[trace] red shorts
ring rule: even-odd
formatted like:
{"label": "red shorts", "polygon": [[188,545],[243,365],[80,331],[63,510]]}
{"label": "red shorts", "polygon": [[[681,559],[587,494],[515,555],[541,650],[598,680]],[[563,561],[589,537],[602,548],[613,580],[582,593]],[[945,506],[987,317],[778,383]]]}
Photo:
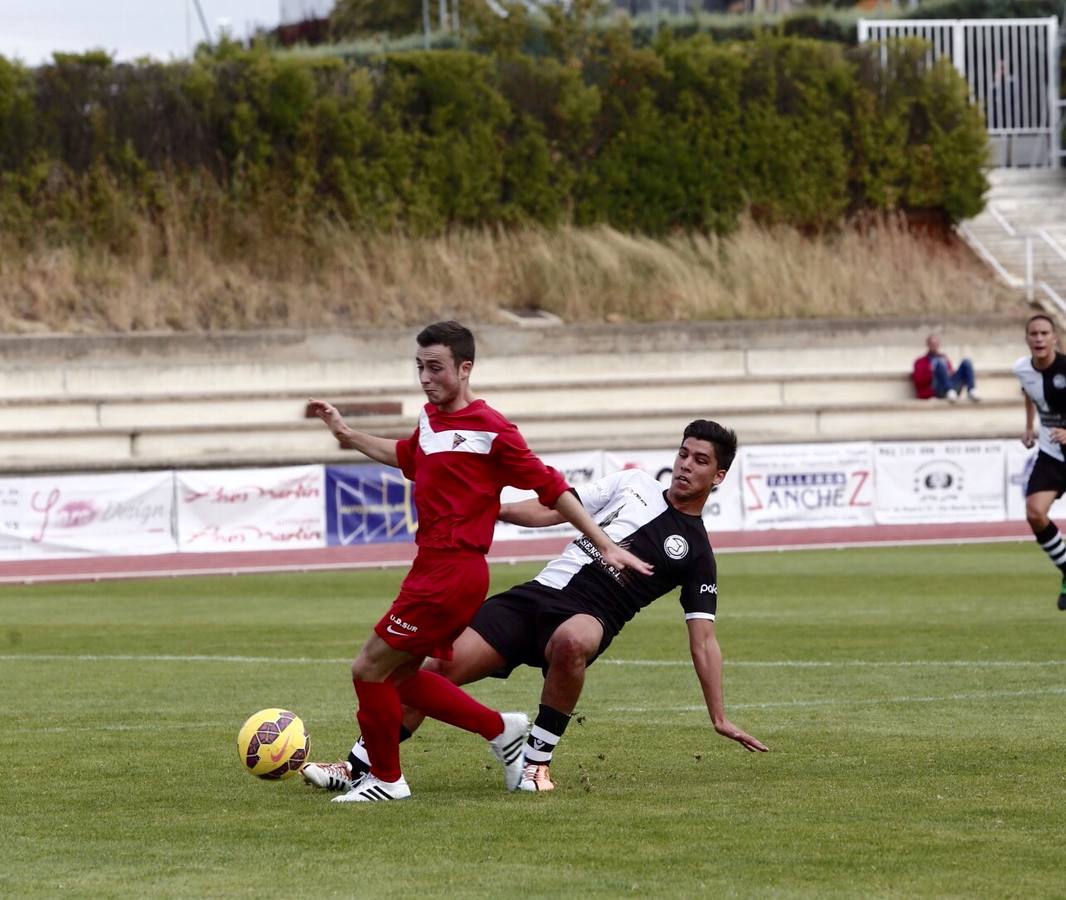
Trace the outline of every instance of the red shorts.
{"label": "red shorts", "polygon": [[420,549],[401,587],[400,592],[388,611],[373,629],[390,647],[418,656],[430,656],[445,660],[452,659],[452,645],[485,600],[489,582],[488,566],[484,554],[474,551]]}

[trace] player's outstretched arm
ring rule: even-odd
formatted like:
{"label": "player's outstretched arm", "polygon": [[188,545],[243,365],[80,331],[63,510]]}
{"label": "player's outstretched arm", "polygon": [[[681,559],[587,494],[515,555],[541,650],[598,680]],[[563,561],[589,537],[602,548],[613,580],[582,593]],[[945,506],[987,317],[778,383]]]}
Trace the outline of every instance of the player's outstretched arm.
{"label": "player's outstretched arm", "polygon": [[499,512],[498,519],[503,522],[524,527],[543,527],[565,523],[566,519],[556,510],[543,506],[537,498],[524,501],[502,504]]}
{"label": "player's outstretched arm", "polygon": [[717,733],[737,742],[750,752],[765,752],[769,749],[764,744],[729,721],[725,714],[722,684],[722,657],[720,647],[717,641],[714,622],[707,619],[691,619],[687,621],[689,633],[690,653],[711,719]]}
{"label": "player's outstretched arm", "polygon": [[614,543],[596,523],[572,492],[568,491],[561,495],[556,502],[555,511],[586,535],[600,553],[603,560],[606,564],[618,570],[631,569],[641,574],[650,575],[654,570],[652,566],[638,557]]}
{"label": "player's outstretched arm", "polygon": [[337,409],[329,402],[311,398],[308,403],[310,411],[324,421],[342,448],[355,450],[378,462],[399,468],[396,446],[396,440],[376,436],[353,430],[347,425]]}

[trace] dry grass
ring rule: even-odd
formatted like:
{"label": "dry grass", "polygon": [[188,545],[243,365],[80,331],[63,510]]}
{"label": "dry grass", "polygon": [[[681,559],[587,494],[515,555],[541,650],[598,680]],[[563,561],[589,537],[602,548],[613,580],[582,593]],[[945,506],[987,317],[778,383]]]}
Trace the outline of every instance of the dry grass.
{"label": "dry grass", "polygon": [[1018,296],[995,282],[964,248],[912,234],[893,220],[828,236],[808,237],[788,228],[763,229],[748,221],[730,238],[684,234],[663,240],[623,234],[610,228],[463,232],[425,240],[393,235],[368,238],[345,229],[320,226],[301,230],[301,238],[263,237],[281,232],[269,222],[243,221],[240,234],[213,221],[189,227],[173,222],[136,224],[131,248],[121,254],[72,248],[23,250],[0,237],[0,330],[9,333],[224,329],[416,324],[443,315],[492,322],[498,307],[541,307],[571,322],[834,317],[881,317],[998,312],[1017,307]]}

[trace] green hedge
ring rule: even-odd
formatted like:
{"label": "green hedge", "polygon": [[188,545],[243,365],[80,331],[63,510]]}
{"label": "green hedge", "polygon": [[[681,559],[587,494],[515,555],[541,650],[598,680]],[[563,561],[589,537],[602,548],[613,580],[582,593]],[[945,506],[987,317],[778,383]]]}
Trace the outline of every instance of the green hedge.
{"label": "green hedge", "polygon": [[654,235],[682,228],[728,232],[746,207],[762,220],[820,229],[855,211],[933,207],[955,220],[976,213],[982,204],[985,133],[961,80],[947,65],[926,68],[921,45],[901,46],[883,66],[867,48],[854,49],[803,39],[766,36],[747,43],[716,44],[704,36],[681,40],[662,34],[653,47],[636,47],[620,33],[576,58],[531,58],[516,52],[488,55],[463,51],[398,53],[362,66],[331,59],[305,59],[227,45],[190,63],[117,65],[101,54],[62,58],[34,71],[0,59],[0,219],[9,237],[128,246],[144,217],[161,219],[176,201],[201,202],[204,231],[239,244],[241,219],[253,215],[282,231],[329,219],[369,232],[395,228],[418,234],[438,233],[449,227],[601,222]]}

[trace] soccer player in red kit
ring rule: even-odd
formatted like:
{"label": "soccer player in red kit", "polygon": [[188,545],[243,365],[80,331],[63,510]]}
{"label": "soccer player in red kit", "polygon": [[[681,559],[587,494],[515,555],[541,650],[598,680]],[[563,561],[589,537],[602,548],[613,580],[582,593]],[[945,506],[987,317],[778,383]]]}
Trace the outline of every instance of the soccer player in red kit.
{"label": "soccer player in red kit", "polygon": [[311,399],[309,408],[326,423],[342,447],[354,449],[379,462],[398,467],[413,484],[419,523],[416,535],[417,555],[395,601],[375,627],[351,667],[359,707],[357,717],[370,761],[370,771],[333,802],[360,802],[409,798],[411,792],[400,768],[399,747],[404,703],[436,719],[484,736],[503,765],[507,789],[515,790],[521,775],[522,747],[530,724],[524,713],[502,714],[483,705],[440,675],[419,669],[426,656],[451,659],[451,646],[485,599],[489,580],[486,558],[500,507],[500,490],[508,485],[535,491],[541,503],[554,509],[590,539],[606,565],[650,575],[651,567],[611,541],[577,500],[560,474],[533,455],[515,426],[470,392],[469,379],[476,352],[472,333],[457,322],[442,322],[426,327],[417,337],[416,365],[427,400],[411,438],[398,441],[351,430],[331,403]]}

